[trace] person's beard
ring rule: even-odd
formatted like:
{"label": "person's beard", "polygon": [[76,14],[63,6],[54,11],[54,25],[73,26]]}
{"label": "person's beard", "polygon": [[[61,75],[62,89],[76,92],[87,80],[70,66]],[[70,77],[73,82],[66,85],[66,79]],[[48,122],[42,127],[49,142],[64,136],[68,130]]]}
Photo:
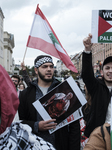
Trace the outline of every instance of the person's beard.
{"label": "person's beard", "polygon": [[46,82],[52,82],[53,80],[53,75],[51,79],[45,79],[45,76],[41,74],[41,71],[40,73],[38,69],[38,75],[40,78],[42,80]]}
{"label": "person's beard", "polygon": [[17,87],[19,85],[16,84],[14,84],[17,89]]}

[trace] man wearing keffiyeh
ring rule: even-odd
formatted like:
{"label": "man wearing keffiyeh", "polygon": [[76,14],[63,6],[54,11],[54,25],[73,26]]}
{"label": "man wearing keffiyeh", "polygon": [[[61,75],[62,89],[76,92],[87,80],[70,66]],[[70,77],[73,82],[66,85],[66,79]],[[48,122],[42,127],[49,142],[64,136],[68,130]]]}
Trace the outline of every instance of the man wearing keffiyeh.
{"label": "man wearing keffiyeh", "polygon": [[53,61],[51,57],[47,55],[41,55],[37,57],[34,62],[35,70],[36,75],[37,73],[37,79],[31,82],[29,87],[25,89],[25,90],[21,92],[20,97],[19,96],[20,101],[19,110],[18,108],[20,120],[23,120],[22,123],[27,124],[32,128],[33,133],[43,138],[44,140],[49,142],[52,143],[57,150],[73,150],[75,147],[75,150],[79,150],[80,148],[80,127],[79,120],[74,122],[69,125],[71,126],[66,126],[62,128],[51,134],[50,134],[48,130],[56,127],[57,123],[55,123],[56,119],[52,119],[50,120],[44,121],[40,115],[36,110],[32,104],[34,102],[46,94],[55,87],[60,84],[60,81],[59,81],[53,76],[54,72],[54,66]]}

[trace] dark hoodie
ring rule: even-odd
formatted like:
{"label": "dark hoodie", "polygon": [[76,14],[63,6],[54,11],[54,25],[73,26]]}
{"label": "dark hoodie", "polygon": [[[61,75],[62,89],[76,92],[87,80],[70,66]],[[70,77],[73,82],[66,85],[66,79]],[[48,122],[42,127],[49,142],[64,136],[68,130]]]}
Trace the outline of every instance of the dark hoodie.
{"label": "dark hoodie", "polygon": [[[68,145],[69,143],[68,138],[69,138],[68,134],[69,130],[68,131],[68,126],[66,126],[58,130],[53,134],[50,135],[48,131],[46,131],[43,133],[38,131],[36,127],[38,127],[38,121],[42,120],[42,118],[41,117],[32,104],[34,102],[39,98],[43,96],[43,95],[42,91],[41,91],[36,83],[38,83],[38,80],[31,82],[30,85],[30,86],[23,91],[21,93],[19,97],[20,101],[19,109],[18,109],[20,120],[23,120],[22,123],[27,124],[32,128],[33,133],[34,133],[38,136],[40,136],[44,138],[44,140],[48,141],[53,144],[56,148],[58,150],[69,150]],[[59,84],[60,84],[60,82],[54,78],[52,83],[50,87],[49,86],[48,91],[52,90],[55,87]],[[77,126],[78,122],[76,122],[74,127]],[[38,119],[37,121],[37,117],[38,115]],[[55,145],[54,143],[55,140]],[[37,93],[39,94],[36,94]],[[78,150],[79,148],[78,149],[76,148]]]}

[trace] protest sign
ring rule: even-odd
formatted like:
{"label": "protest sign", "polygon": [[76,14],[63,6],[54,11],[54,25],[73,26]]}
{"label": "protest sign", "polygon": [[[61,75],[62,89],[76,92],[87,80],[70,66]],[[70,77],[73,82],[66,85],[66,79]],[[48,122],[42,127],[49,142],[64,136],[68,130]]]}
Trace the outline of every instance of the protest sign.
{"label": "protest sign", "polygon": [[[57,124],[59,124],[66,119],[71,115],[83,105],[86,103],[86,100],[84,96],[81,91],[77,85],[75,81],[72,77],[70,77],[65,80],[65,81],[61,83],[51,91],[44,96],[38,100],[36,100],[33,104],[36,109],[40,115],[41,115],[44,120],[54,119],[55,117]],[[66,120],[67,124],[74,120],[69,118],[71,120]],[[80,119],[80,116],[83,117],[81,116],[83,115],[78,115]],[[72,117],[74,117],[73,115]]]}
{"label": "protest sign", "polygon": [[91,32],[92,36],[92,43],[112,43],[112,10],[93,10],[92,13],[92,28]]}
{"label": "protest sign", "polygon": [[71,115],[67,118],[57,125],[55,129],[53,129],[49,130],[49,132],[50,134],[63,127],[73,122],[74,121],[78,120],[83,117],[82,111],[80,107],[78,110],[77,110]]}

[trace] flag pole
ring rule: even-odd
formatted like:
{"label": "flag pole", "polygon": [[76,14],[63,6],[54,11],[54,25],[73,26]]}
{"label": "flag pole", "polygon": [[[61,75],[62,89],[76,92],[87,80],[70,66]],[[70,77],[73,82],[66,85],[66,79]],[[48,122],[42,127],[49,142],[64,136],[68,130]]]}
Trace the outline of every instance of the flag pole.
{"label": "flag pole", "polygon": [[26,55],[27,47],[26,47],[23,59],[23,63]]}

